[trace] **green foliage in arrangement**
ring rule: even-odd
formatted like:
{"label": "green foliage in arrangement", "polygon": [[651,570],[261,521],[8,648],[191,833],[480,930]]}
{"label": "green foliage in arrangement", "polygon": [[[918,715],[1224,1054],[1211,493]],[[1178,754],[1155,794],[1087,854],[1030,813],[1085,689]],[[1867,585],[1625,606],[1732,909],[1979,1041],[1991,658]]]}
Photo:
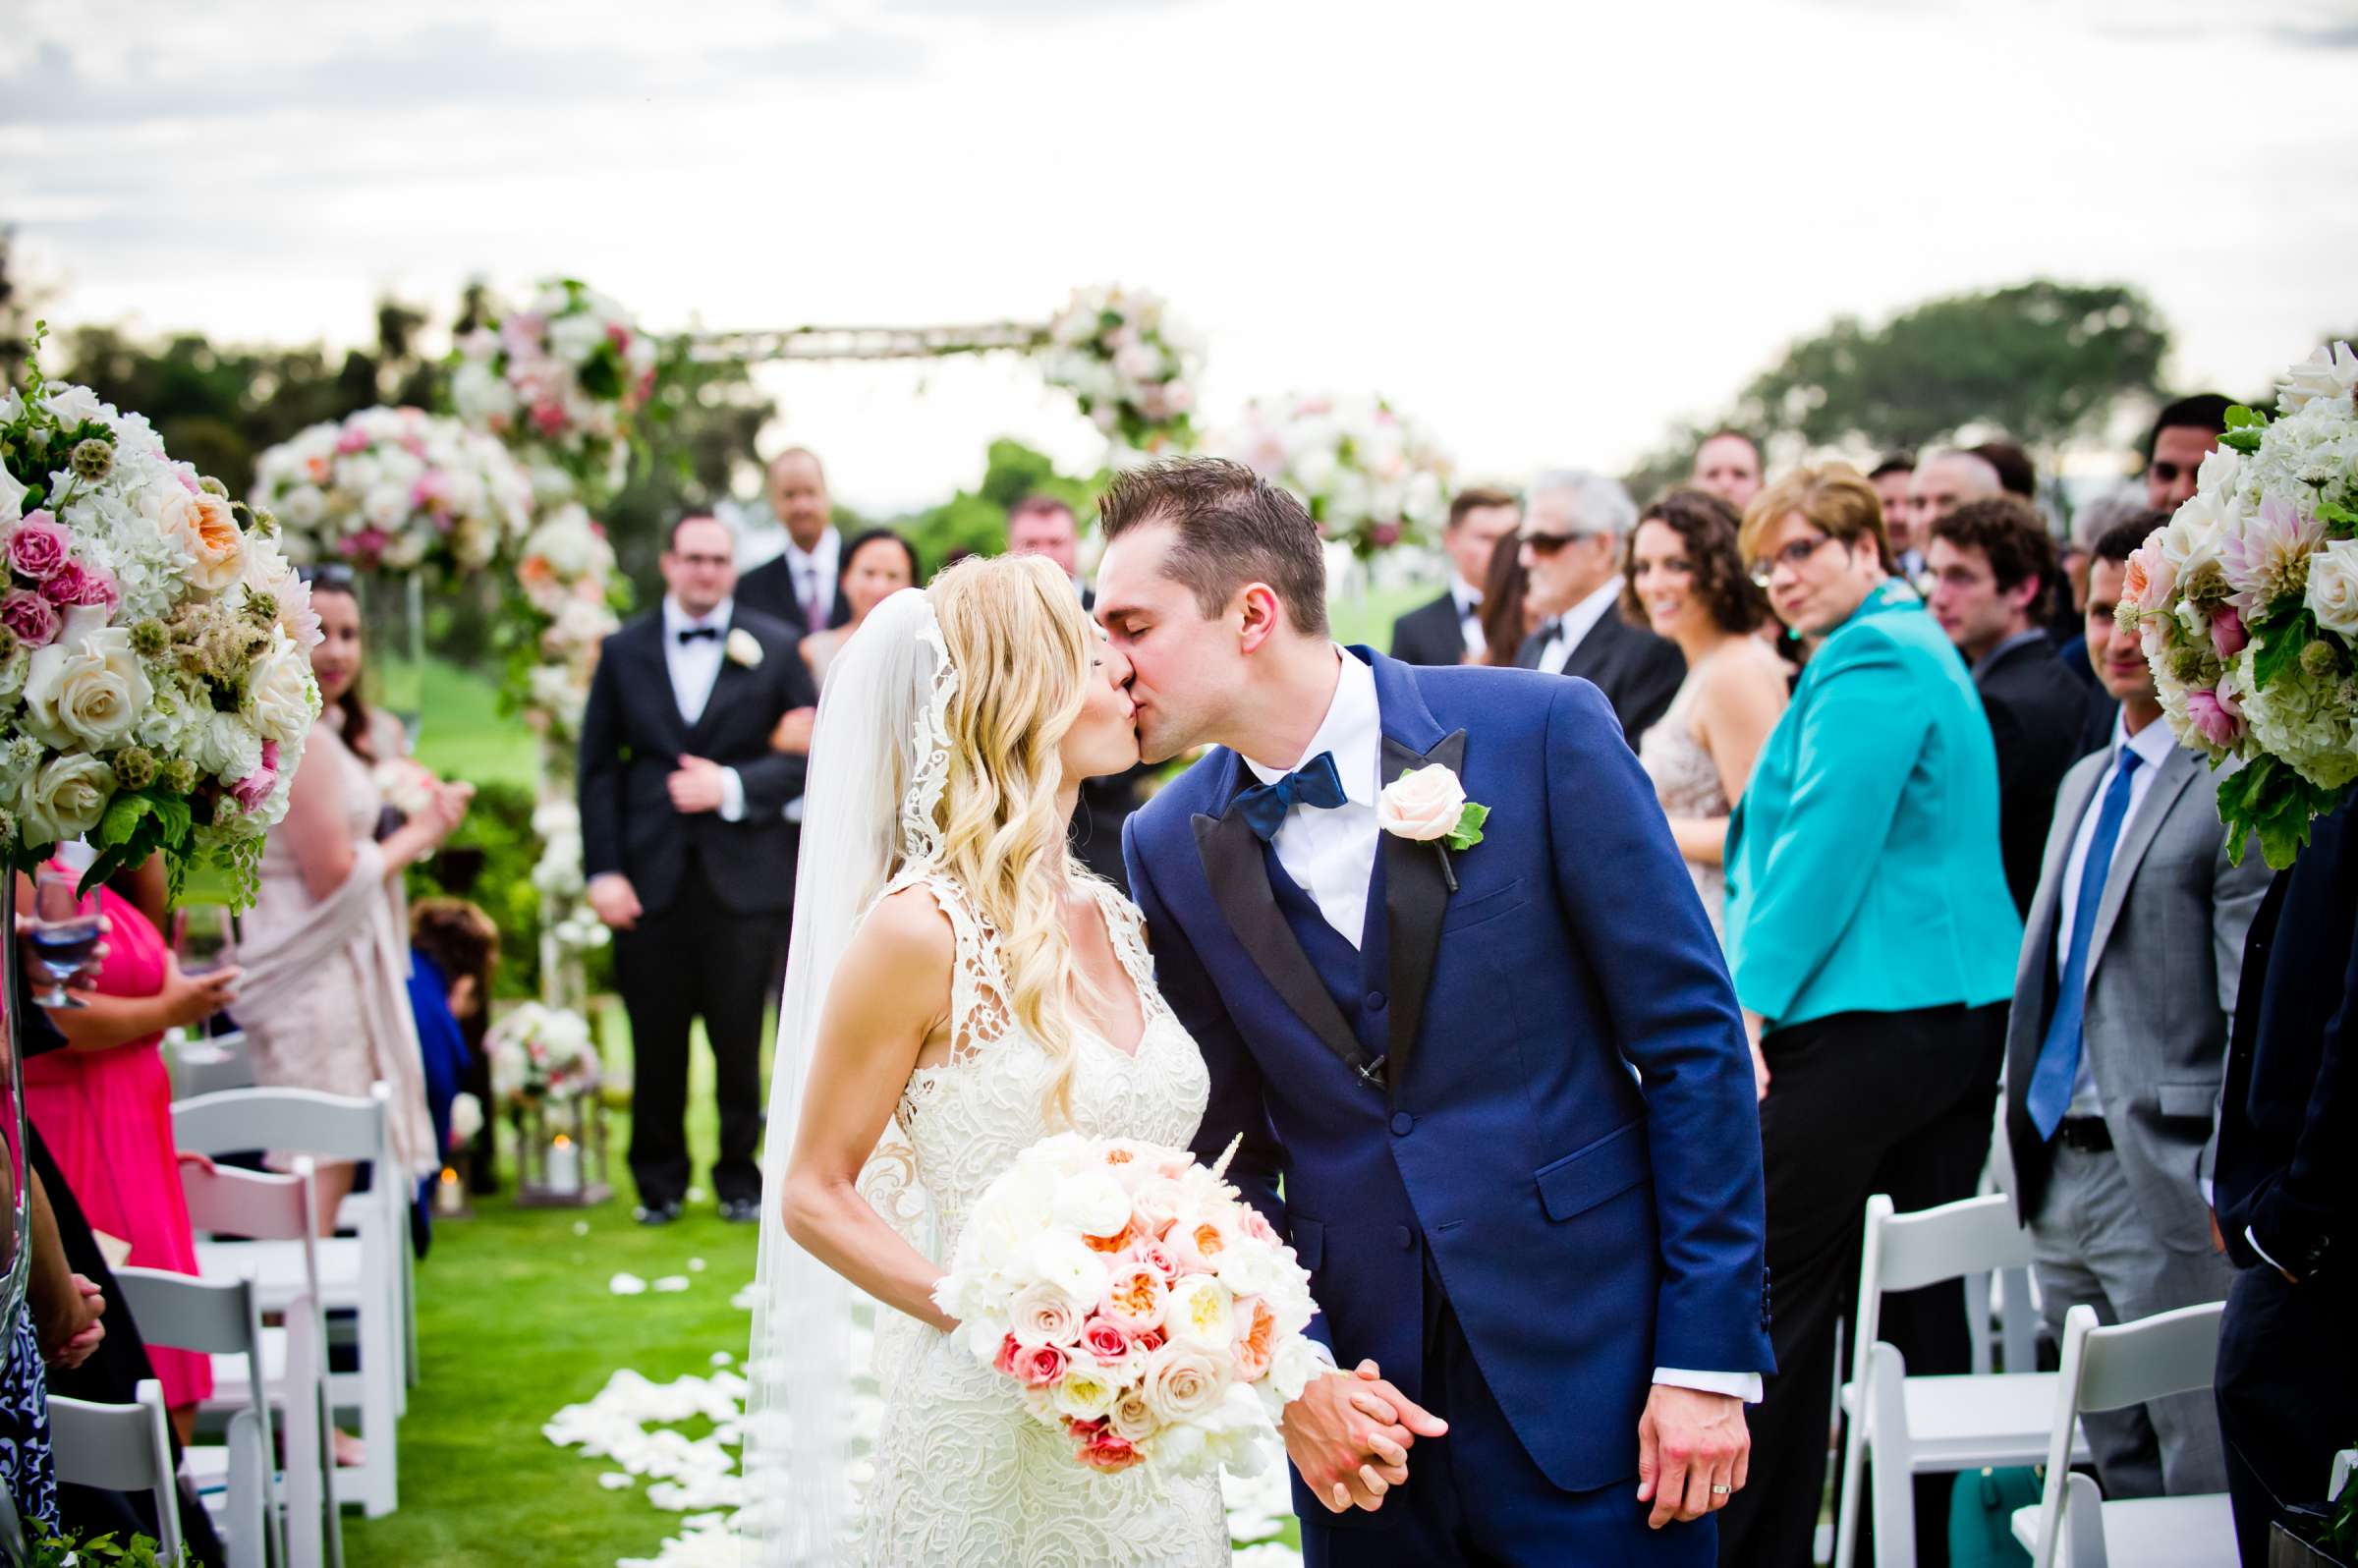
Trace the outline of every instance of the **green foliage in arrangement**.
{"label": "green foliage in arrangement", "polygon": [[996,439],[989,445],[984,476],[975,491],[961,491],[950,501],[893,524],[916,546],[926,572],[934,572],[959,554],[996,555],[1006,548],[1008,511],[1015,503],[1032,494],[1052,494],[1070,503],[1085,530],[1094,522],[1095,494],[1105,479],[1103,474],[1082,476],[1060,475],[1048,457],[1009,438]]}
{"label": "green foliage in arrangement", "polygon": [[77,1540],[51,1538],[32,1544],[29,1568],[104,1568],[108,1565],[120,1565],[124,1568],[177,1568],[190,1561],[185,1551],[170,1558],[163,1556],[159,1541],[142,1535],[134,1535],[127,1540],[119,1540],[113,1532]]}

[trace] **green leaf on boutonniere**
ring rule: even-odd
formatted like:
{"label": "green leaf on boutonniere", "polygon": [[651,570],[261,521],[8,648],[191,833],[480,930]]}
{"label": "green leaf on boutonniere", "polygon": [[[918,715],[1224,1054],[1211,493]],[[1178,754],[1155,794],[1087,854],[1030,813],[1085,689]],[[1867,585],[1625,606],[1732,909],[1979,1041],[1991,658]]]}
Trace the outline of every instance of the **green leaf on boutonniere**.
{"label": "green leaf on boutonniere", "polygon": [[1491,809],[1485,805],[1469,802],[1464,806],[1458,822],[1444,840],[1450,850],[1462,852],[1471,848],[1483,841],[1483,826]]}

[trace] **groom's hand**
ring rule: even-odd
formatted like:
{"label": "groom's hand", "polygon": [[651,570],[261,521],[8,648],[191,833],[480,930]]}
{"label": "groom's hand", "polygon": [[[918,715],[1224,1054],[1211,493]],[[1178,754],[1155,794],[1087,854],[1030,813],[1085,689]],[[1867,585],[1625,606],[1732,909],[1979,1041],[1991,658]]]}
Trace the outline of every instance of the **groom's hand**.
{"label": "groom's hand", "polygon": [[1447,1425],[1410,1401],[1384,1379],[1374,1361],[1362,1361],[1356,1373],[1330,1372],[1313,1379],[1300,1398],[1287,1407],[1280,1424],[1289,1456],[1311,1490],[1333,1513],[1356,1506],[1374,1512],[1387,1491],[1407,1480],[1407,1450],[1419,1436],[1441,1437]]}
{"label": "groom's hand", "polygon": [[1750,1443],[1741,1398],[1663,1384],[1654,1385],[1639,1428],[1639,1502],[1653,1502],[1648,1527],[1657,1530],[1670,1521],[1691,1522],[1720,1508],[1746,1484]]}

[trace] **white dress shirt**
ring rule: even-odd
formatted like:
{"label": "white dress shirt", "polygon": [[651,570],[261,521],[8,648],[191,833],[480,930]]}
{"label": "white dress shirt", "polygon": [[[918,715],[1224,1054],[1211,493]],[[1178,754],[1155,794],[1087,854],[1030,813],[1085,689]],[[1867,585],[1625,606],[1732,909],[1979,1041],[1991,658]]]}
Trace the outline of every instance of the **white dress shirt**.
{"label": "white dress shirt", "polygon": [[[725,599],[704,617],[690,616],[673,596],[666,594],[662,606],[662,634],[664,657],[678,710],[685,724],[693,728],[703,712],[719,675],[733,616],[733,600]],[[724,821],[739,821],[744,815],[743,784],[734,768],[723,768],[723,799],[718,813]],[[712,629],[719,635],[683,642],[682,631]]]}
{"label": "white dress shirt", "polygon": [[[1283,868],[1314,900],[1326,921],[1357,949],[1362,943],[1370,888],[1381,840],[1375,813],[1381,769],[1380,714],[1373,668],[1338,645],[1339,677],[1328,710],[1305,751],[1289,767],[1273,767],[1245,756],[1244,762],[1261,784],[1271,784],[1323,753],[1331,753],[1347,799],[1344,806],[1330,810],[1296,805],[1290,808],[1271,844]],[[1761,1374],[1656,1368],[1653,1381],[1760,1402],[1763,1391]]]}
{"label": "white dress shirt", "polygon": [[1450,586],[1450,594],[1457,613],[1467,651],[1471,655],[1479,659],[1487,650],[1487,643],[1481,621],[1481,608],[1484,597],[1482,589],[1453,574]]}
{"label": "white dress shirt", "polygon": [[808,616],[814,600],[820,607],[817,619],[806,628],[812,633],[827,629],[836,595],[842,541],[839,531],[830,525],[812,550],[805,552],[789,536],[783,554],[789,570],[791,589],[795,599]]}
{"label": "white dress shirt", "polygon": [[[2056,961],[2058,978],[2066,971],[2085,865],[2102,812],[2103,800],[2118,774],[2122,751],[2134,752],[2141,763],[2130,778],[2129,803],[2120,827],[2121,840],[2145,804],[2155,779],[2176,743],[2165,723],[2149,723],[2133,737],[2126,735],[2122,718],[2116,713],[2112,733],[2110,764],[2100,775],[2084,809],[2057,889]],[[2102,1099],[2092,1072],[2092,1054],[2082,1049],[2067,1116],[2101,1115]],[[2112,870],[2118,870],[2117,840]]]}
{"label": "white dress shirt", "polygon": [[1555,634],[1542,651],[1538,669],[1547,673],[1562,673],[1572,654],[1602,618],[1611,611],[1623,588],[1623,580],[1617,575],[1606,584],[1594,591],[1559,618]]}

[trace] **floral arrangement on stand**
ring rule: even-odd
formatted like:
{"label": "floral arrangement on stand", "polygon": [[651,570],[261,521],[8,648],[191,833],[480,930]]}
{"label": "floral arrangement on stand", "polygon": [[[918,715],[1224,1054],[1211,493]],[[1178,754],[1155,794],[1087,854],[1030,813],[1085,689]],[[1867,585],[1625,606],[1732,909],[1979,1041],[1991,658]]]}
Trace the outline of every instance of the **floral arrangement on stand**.
{"label": "floral arrangement on stand", "polygon": [[525,1001],[508,1010],[494,1023],[485,1039],[495,1097],[512,1110],[564,1104],[597,1090],[603,1066],[589,1022],[571,1009]]}
{"label": "floral arrangement on stand", "polygon": [[1408,537],[1431,536],[1446,519],[1450,462],[1429,435],[1378,396],[1319,396],[1257,399],[1247,404],[1240,428],[1225,433],[1217,445],[1221,454],[1242,462],[1300,496],[1326,537],[1347,542],[1364,559]]}
{"label": "floral arrangement on stand", "polygon": [[145,419],[110,407],[84,386],[48,382],[31,361],[24,386],[0,396],[0,844],[11,867],[30,872],[63,841],[84,837],[97,850],[85,886],[162,852],[176,889],[189,867],[209,865],[230,874],[238,903],[251,901],[264,833],[284,816],[290,784],[321,701],[308,658],[320,634],[308,591],[278,545],[270,516],[239,508],[220,483],[170,458]]}
{"label": "floral arrangement on stand", "polygon": [[1073,1440],[1075,1462],[1108,1474],[1146,1463],[1174,1474],[1256,1473],[1276,1444],[1275,1420],[1322,1364],[1303,1332],[1317,1312],[1307,1273],[1265,1219],[1223,1179],[1227,1156],[1207,1171],[1182,1149],[1063,1133],[1033,1146],[989,1186],[961,1233],[950,1271],[935,1286],[935,1301],[957,1319],[972,1354],[1017,1385],[1032,1418]]}
{"label": "floral arrangement on stand", "polygon": [[614,301],[570,278],[545,281],[525,308],[461,338],[452,376],[452,401],[463,421],[508,441],[528,465],[544,499],[610,493],[619,488],[627,473],[633,420],[654,386],[658,346]]}
{"label": "floral arrangement on stand", "polygon": [[2358,359],[2347,344],[2335,344],[2291,368],[2280,387],[2276,420],[2243,408],[2231,409],[2220,448],[2203,461],[2196,493],[2130,559],[2116,619],[2143,639],[2166,720],[2181,744],[2209,755],[2215,766],[2236,759],[2245,764],[2219,782],[2218,800],[2232,860],[2255,833],[2270,867],[2287,868],[2309,840],[2311,819],[2337,807],[2358,780]]}
{"label": "floral arrangement on stand", "polygon": [[500,442],[457,422],[414,408],[369,408],[308,428],[258,458],[253,505],[277,515],[290,544],[308,559],[342,559],[364,570],[409,573],[428,566],[459,573],[479,572],[506,553],[530,527],[533,495],[530,481]]}
{"label": "floral arrangement on stand", "polygon": [[1041,365],[1047,381],[1074,394],[1082,411],[1116,447],[1150,455],[1192,448],[1197,437],[1191,419],[1196,400],[1194,380],[1201,357],[1199,346],[1168,316],[1164,301],[1148,291],[1102,285],[1079,289],[1047,326]]}

